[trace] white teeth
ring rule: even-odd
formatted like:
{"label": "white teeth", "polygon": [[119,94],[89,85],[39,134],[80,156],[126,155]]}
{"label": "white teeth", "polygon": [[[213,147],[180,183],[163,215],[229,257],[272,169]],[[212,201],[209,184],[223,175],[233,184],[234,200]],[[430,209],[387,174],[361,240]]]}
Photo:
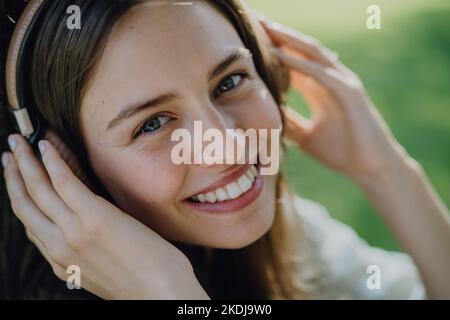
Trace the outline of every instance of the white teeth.
{"label": "white teeth", "polygon": [[231,199],[235,199],[240,196],[242,192],[239,186],[236,182],[232,182],[225,187]]}
{"label": "white teeth", "polygon": [[217,199],[220,201],[223,201],[228,199],[229,197],[227,193],[223,188],[220,188],[215,191]]}
{"label": "white teeth", "polygon": [[203,194],[199,194],[198,196],[197,194],[198,201],[202,203],[204,203],[206,200],[204,195]]}
{"label": "white teeth", "polygon": [[205,197],[207,202],[212,203],[216,202],[217,200],[216,196],[214,192],[210,192],[205,195]]}
{"label": "white teeth", "polygon": [[248,191],[251,187],[253,182],[244,175],[240,177],[237,182],[242,191],[244,192]]}
{"label": "white teeth", "polygon": [[252,170],[248,170],[245,174],[246,178],[247,177],[252,183],[255,177],[251,171]]}
{"label": "white teeth", "polygon": [[241,177],[222,188],[219,188],[213,191],[209,192],[205,194],[199,194],[191,197],[192,200],[202,203],[208,202],[213,203],[237,198],[249,190],[250,190],[257,176],[257,172],[256,168],[253,164]]}

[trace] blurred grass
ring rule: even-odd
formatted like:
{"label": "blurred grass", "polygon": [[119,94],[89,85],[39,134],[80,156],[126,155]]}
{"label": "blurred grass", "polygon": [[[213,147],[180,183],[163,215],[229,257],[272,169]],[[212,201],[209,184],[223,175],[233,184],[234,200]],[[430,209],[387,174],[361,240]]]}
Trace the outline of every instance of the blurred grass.
{"label": "blurred grass", "polygon": [[[361,0],[344,1],[322,0],[247,0],[248,4],[269,18],[317,37],[328,47],[337,52],[344,63],[358,74],[365,84],[368,92],[396,137],[411,155],[421,163],[437,191],[448,207],[450,203],[450,1],[380,0],[376,2]],[[361,192],[346,179],[318,164],[300,151],[289,148],[286,155],[283,169],[291,185],[300,195],[323,204],[334,217],[350,225],[371,244],[388,249],[400,250],[394,239]],[[366,7],[371,4],[378,4],[381,9],[382,29],[369,31],[366,27]],[[291,91],[288,103],[304,113],[307,108],[299,94]]]}

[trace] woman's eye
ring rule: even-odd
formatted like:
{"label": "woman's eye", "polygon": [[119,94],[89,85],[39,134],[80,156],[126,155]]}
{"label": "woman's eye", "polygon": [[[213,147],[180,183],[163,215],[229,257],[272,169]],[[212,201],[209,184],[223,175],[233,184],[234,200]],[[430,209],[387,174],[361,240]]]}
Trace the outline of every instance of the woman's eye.
{"label": "woman's eye", "polygon": [[235,74],[228,77],[220,83],[219,87],[216,90],[215,95],[216,97],[222,94],[232,90],[237,87],[244,78],[248,77],[248,75],[244,73],[239,73],[241,74]]}
{"label": "woman's eye", "polygon": [[158,115],[146,121],[142,126],[138,134],[145,133],[152,133],[158,130],[163,126],[170,121],[170,117],[163,115]]}

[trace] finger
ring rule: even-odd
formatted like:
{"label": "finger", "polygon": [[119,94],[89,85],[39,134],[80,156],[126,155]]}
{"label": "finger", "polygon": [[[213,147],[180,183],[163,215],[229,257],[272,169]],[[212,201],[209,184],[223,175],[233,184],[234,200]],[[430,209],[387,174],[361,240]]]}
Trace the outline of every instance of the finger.
{"label": "finger", "polygon": [[51,220],[62,228],[67,227],[72,221],[72,214],[69,209],[55,191],[51,184],[45,169],[35,155],[29,143],[19,134],[12,134],[8,140],[13,147],[13,152],[29,195],[43,213]]}
{"label": "finger", "polygon": [[[27,228],[26,233],[28,238],[37,248],[52,268],[53,272],[59,279],[63,281],[67,281],[69,275],[68,268],[61,265],[56,262],[51,258],[48,250],[44,243],[29,230]],[[81,284],[83,288],[91,292],[96,292],[96,287],[87,277],[82,277]]]}
{"label": "finger", "polygon": [[300,92],[305,101],[310,109],[312,114],[312,119],[318,122],[322,116],[328,113],[336,111],[336,104],[335,99],[330,93],[328,89],[316,80],[309,76],[299,72],[291,72],[290,78],[292,87]]}
{"label": "finger", "polygon": [[303,147],[305,145],[312,128],[312,122],[301,115],[290,107],[284,107],[283,111],[286,121],[286,133],[288,138],[296,143],[299,147]]}
{"label": "finger", "polygon": [[87,186],[80,181],[68,166],[58,153],[54,146],[46,140],[39,141],[39,146],[42,155],[42,159],[54,188],[59,195],[70,209],[77,215],[87,214],[95,210],[96,199],[95,194],[90,191]]}
{"label": "finger", "polygon": [[46,130],[44,134],[44,139],[49,141],[55,148],[62,158],[77,177],[84,183],[93,191],[93,187],[82,170],[77,158],[74,153],[70,150],[59,136],[54,131],[50,130]]}
{"label": "finger", "polygon": [[262,20],[261,23],[276,46],[287,46],[299,52],[304,54],[310,59],[330,67],[337,67],[336,63],[338,60],[338,55],[332,52],[327,48],[322,46],[318,40],[310,36],[304,34],[299,31],[291,29],[274,22]]}
{"label": "finger", "polygon": [[345,86],[343,82],[338,71],[332,68],[328,68],[321,65],[315,62],[306,60],[286,53],[279,49],[272,49],[272,52],[277,55],[281,63],[287,67],[293,70],[298,72],[303,73],[315,79],[323,85],[328,89],[335,94],[339,94],[341,90],[345,89]]}
{"label": "finger", "polygon": [[7,192],[11,202],[11,206],[14,213],[23,224],[28,229],[34,233],[42,235],[42,239],[48,243],[52,240],[53,229],[56,227],[52,221],[40,211],[28,194],[26,188],[14,157],[10,153],[6,153],[5,157],[7,157],[7,164],[4,170],[4,175]]}
{"label": "finger", "polygon": [[27,228],[26,233],[26,234],[28,238],[37,248],[51,267],[53,271],[54,274],[61,280],[66,281],[66,273],[65,268],[53,260],[50,256],[48,249],[42,241],[35,235],[29,230]]}

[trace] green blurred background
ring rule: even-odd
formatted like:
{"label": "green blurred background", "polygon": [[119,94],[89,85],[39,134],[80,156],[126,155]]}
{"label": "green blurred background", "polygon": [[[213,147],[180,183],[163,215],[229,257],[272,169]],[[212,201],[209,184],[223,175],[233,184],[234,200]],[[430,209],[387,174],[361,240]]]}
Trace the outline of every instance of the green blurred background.
{"label": "green blurred background", "polygon": [[[378,0],[374,1],[358,0],[246,0],[249,5],[269,18],[318,38],[325,45],[338,53],[342,61],[360,76],[373,100],[396,137],[411,155],[421,163],[437,191],[449,208],[450,201],[450,0]],[[302,196],[318,202],[325,206],[334,217],[352,226],[360,236],[367,240],[370,244],[393,250],[401,250],[391,234],[361,192],[345,178],[323,167],[298,150],[291,149],[287,152],[283,169],[292,187]],[[381,8],[381,30],[367,30],[367,7],[373,4]],[[296,92],[290,92],[288,103],[303,113],[309,113],[306,105]]]}

